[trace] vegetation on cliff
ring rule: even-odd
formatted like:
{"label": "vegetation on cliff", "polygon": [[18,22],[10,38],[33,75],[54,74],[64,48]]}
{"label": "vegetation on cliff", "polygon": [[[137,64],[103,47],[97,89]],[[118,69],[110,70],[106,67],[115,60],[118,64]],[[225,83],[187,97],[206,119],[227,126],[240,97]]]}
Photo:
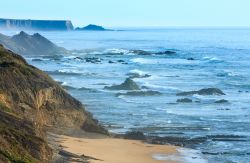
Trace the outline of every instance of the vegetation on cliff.
{"label": "vegetation on cliff", "polygon": [[47,143],[45,137],[45,128],[59,128],[63,129],[67,128],[74,129],[81,129],[88,131],[102,133],[106,133],[106,130],[100,126],[90,113],[86,112],[81,103],[72,97],[66,92],[54,81],[46,74],[40,70],[30,65],[20,56],[0,46],[0,162],[49,162],[52,157],[52,152]]}

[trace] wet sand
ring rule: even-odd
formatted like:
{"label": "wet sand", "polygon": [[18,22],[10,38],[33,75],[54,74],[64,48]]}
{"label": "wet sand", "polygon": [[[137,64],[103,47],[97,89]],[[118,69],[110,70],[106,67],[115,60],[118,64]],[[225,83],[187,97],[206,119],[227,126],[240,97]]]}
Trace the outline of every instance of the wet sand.
{"label": "wet sand", "polygon": [[162,161],[153,159],[153,155],[156,154],[173,155],[178,153],[177,147],[168,145],[157,145],[147,144],[140,141],[111,138],[97,138],[93,139],[89,138],[80,138],[65,136],[59,135],[61,136],[57,136],[56,140],[59,144],[63,150],[80,156],[84,155],[91,158],[88,160],[92,163],[164,163],[173,163],[177,161],[167,160]]}

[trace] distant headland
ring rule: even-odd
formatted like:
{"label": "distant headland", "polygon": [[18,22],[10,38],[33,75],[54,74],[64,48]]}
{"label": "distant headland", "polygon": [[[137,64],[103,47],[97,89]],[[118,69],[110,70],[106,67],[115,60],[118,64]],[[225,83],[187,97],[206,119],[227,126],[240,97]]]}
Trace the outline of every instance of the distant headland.
{"label": "distant headland", "polygon": [[71,21],[69,20],[39,20],[21,19],[0,19],[0,28],[5,29],[13,29],[32,30],[74,30],[74,28]]}
{"label": "distant headland", "polygon": [[105,29],[104,27],[92,24],[88,24],[90,25],[81,28],[79,27],[75,28],[75,30],[81,31],[80,30],[95,31],[112,31],[109,29]]}
{"label": "distant headland", "polygon": [[78,30],[97,31],[110,31],[110,29],[106,29],[103,27],[98,25],[90,24],[86,26],[81,28],[79,27],[75,28],[70,20],[41,20],[21,19],[8,19],[0,18],[0,29],[13,30],[32,30],[51,31],[71,31],[75,30],[80,31]]}

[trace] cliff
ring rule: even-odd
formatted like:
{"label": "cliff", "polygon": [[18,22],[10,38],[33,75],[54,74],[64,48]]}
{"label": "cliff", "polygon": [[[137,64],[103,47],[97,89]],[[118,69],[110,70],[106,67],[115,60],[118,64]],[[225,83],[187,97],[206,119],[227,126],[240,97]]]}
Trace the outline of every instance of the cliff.
{"label": "cliff", "polygon": [[7,29],[12,29],[31,30],[73,30],[74,28],[70,20],[34,20],[26,19],[28,20],[22,19],[0,19],[0,28]]}
{"label": "cliff", "polygon": [[85,110],[81,103],[72,97],[66,92],[54,81],[46,74],[38,69],[30,65],[20,56],[0,46],[0,162],[49,162],[52,157],[52,152],[46,141],[45,136],[46,129],[51,129],[55,128],[64,129],[70,128],[71,129],[102,133],[107,133],[106,130],[101,127],[96,120],[92,118],[92,115]]}
{"label": "cliff", "polygon": [[59,47],[49,40],[38,33],[36,33],[32,35],[30,35],[22,31],[18,34],[11,37],[0,34],[0,44],[4,45],[6,48],[11,50],[16,53],[23,55],[54,55],[68,52],[67,50],[61,47]]}

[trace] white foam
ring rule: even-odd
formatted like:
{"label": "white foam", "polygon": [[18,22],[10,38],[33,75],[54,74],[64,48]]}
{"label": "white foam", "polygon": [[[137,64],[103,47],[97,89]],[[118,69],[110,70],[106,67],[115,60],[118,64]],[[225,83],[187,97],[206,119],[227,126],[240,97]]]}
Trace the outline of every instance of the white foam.
{"label": "white foam", "polygon": [[138,74],[142,76],[142,75],[146,75],[148,73],[137,69],[135,69],[128,72]]}
{"label": "white foam", "polygon": [[164,161],[175,161],[185,163],[206,163],[208,162],[203,156],[200,151],[191,149],[183,148],[179,148],[177,149],[178,153],[170,155],[166,154],[154,154],[153,157],[155,160]]}

